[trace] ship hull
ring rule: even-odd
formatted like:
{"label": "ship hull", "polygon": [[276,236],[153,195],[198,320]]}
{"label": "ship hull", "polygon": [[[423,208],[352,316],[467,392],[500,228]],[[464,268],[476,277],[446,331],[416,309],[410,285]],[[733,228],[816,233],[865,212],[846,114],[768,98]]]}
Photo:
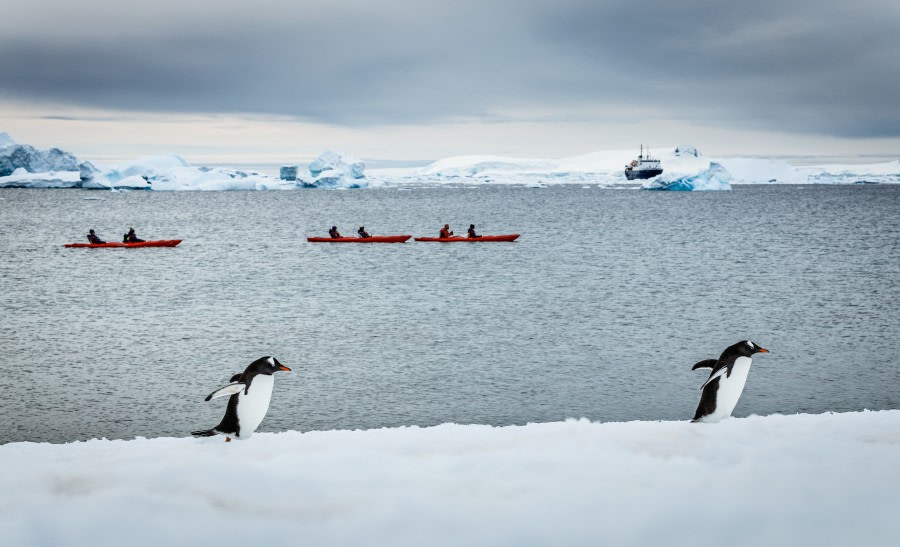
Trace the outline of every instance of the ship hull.
{"label": "ship hull", "polygon": [[625,173],[627,180],[635,180],[648,179],[662,174],[663,170],[661,169],[645,169],[636,171],[634,170],[626,170]]}

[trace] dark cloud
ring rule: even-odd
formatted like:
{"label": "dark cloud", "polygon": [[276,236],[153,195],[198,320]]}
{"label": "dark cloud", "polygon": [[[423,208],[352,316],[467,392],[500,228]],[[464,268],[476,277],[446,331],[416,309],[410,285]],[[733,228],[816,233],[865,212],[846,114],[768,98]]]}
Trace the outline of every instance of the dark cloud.
{"label": "dark cloud", "polygon": [[351,125],[424,123],[461,119],[502,119],[514,111],[519,119],[552,115],[565,119],[600,115],[591,113],[644,108],[660,117],[698,123],[859,137],[900,137],[900,112],[894,107],[900,92],[900,8],[881,1],[834,2],[830,1],[762,0],[753,2],[592,0],[423,2],[419,1],[349,2],[310,0],[298,3],[264,1],[240,8],[206,0],[182,5],[164,0],[144,7],[104,1],[80,12],[69,3],[45,1],[5,16],[0,25],[0,96],[140,111],[251,112],[294,116],[308,120]]}

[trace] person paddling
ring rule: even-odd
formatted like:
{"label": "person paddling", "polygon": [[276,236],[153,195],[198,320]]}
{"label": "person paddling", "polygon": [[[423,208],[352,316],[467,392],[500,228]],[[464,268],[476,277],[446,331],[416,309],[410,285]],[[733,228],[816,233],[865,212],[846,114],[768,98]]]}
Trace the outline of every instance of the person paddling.
{"label": "person paddling", "polygon": [[95,234],[95,230],[94,229],[90,229],[88,234],[87,237],[89,241],[89,243],[94,244],[105,244],[106,242],[102,240]]}
{"label": "person paddling", "polygon": [[133,227],[131,227],[128,233],[124,235],[123,243],[140,243],[146,241],[141,239],[137,238],[135,231]]}
{"label": "person paddling", "polygon": [[450,231],[449,226],[449,224],[445,224],[442,229],[441,229],[439,234],[439,238],[445,238],[443,239],[449,238],[454,235],[454,232]]}
{"label": "person paddling", "polygon": [[470,227],[468,229],[468,237],[471,238],[479,238],[482,236],[477,235],[475,231],[475,225],[470,223]]}
{"label": "person paddling", "polygon": [[360,226],[357,232],[359,237],[364,239],[365,238],[370,238],[371,236],[365,230],[364,226]]}
{"label": "person paddling", "polygon": [[339,233],[336,226],[332,226],[328,233],[329,233],[329,236],[333,239],[339,239],[343,236]]}

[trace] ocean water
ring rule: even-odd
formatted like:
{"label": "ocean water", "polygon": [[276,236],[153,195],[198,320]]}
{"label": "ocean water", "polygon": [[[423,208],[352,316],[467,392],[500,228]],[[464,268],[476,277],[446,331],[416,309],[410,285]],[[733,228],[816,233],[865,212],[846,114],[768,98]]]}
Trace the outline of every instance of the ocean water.
{"label": "ocean water", "polygon": [[[259,431],[348,429],[459,423],[506,425],[584,417],[601,421],[690,419],[706,374],[690,368],[698,360],[716,357],[727,345],[748,337],[772,351],[756,358],[735,415],[900,408],[900,186],[737,186],[732,192],[664,193],[560,186],[541,189],[502,186],[371,189],[354,191],[120,193],[73,190],[4,190],[0,199],[0,442],[177,436],[218,423],[226,400],[202,400],[257,357],[273,354],[294,372],[277,374],[271,408]],[[363,223],[372,234],[434,235],[446,221],[460,234],[473,221],[482,233],[522,233],[516,243],[359,245],[308,244],[305,237],[324,234],[335,223],[348,235]],[[80,241],[91,227],[108,240],[117,240],[130,225],[145,239],[184,239],[175,249],[63,249],[62,243]]]}

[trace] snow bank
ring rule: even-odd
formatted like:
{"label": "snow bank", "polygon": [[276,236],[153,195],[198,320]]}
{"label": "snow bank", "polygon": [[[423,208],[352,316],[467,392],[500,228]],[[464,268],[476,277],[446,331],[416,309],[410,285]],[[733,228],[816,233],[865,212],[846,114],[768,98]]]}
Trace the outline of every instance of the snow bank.
{"label": "snow bank", "polygon": [[585,420],[511,427],[444,425],[436,427],[253,435],[251,440],[226,444],[219,438],[81,442],[64,445],[21,443],[0,446],[0,466],[8,470],[0,494],[0,526],[5,544],[20,545],[508,545],[896,545],[900,539],[900,497],[895,493],[900,475],[900,410],[842,414],[753,417],[706,425],[683,422],[592,423]]}

